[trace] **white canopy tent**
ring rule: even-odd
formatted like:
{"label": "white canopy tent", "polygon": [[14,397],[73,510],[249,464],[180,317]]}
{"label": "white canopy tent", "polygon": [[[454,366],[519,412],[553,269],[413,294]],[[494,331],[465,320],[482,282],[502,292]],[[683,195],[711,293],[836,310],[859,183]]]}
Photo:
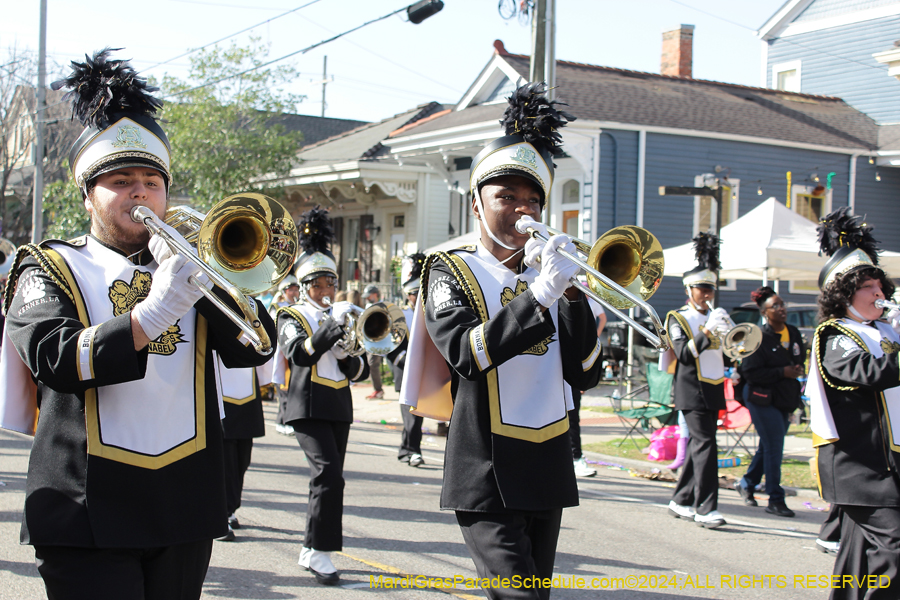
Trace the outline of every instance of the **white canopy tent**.
{"label": "white canopy tent", "polygon": [[[720,246],[720,279],[760,280],[816,280],[828,258],[818,255],[816,224],[789,209],[772,197],[742,217],[722,228]],[[664,276],[680,276],[697,266],[692,243],[691,242],[664,250],[665,264]],[[884,251],[880,255],[880,264],[890,276],[900,276],[900,253]]]}

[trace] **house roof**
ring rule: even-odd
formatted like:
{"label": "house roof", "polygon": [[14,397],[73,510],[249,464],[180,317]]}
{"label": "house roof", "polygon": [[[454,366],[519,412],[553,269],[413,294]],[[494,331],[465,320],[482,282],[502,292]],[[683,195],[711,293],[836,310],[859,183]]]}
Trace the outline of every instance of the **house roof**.
{"label": "house roof", "polygon": [[[650,126],[747,136],[841,148],[874,149],[878,142],[878,127],[872,119],[851,107],[839,98],[802,94],[696,79],[684,78],[562,61],[558,61],[556,72],[559,99],[569,104],[567,110],[581,119],[598,121],[608,127],[618,124],[625,126]],[[505,108],[504,103],[469,107],[418,125],[406,133],[412,135],[457,126],[500,119]],[[529,56],[500,53],[522,77],[528,78]]]}
{"label": "house roof", "polygon": [[299,131],[303,133],[303,146],[306,147],[369,123],[365,121],[322,117],[284,113],[276,120],[290,132]]}
{"label": "house roof", "polygon": [[444,106],[436,102],[431,102],[377,122],[364,124],[302,148],[298,154],[298,158],[304,167],[312,167],[340,162],[362,160],[370,160],[386,154],[388,150],[381,144],[395,131],[427,118],[436,113],[445,110]]}
{"label": "house roof", "polygon": [[883,125],[879,127],[879,151],[892,152],[900,151],[900,124],[893,124],[889,125]]}

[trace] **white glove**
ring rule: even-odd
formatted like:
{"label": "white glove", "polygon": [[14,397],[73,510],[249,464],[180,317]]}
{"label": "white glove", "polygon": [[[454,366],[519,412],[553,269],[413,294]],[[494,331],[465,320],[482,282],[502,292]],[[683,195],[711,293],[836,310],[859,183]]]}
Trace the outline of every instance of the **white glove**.
{"label": "white glove", "polygon": [[568,235],[553,235],[544,246],[541,253],[541,272],[535,279],[530,288],[536,300],[543,306],[548,308],[564,294],[567,288],[572,285],[569,280],[577,275],[580,270],[579,266],[556,252],[556,248],[561,248],[573,254],[577,251]]}
{"label": "white glove", "polygon": [[344,301],[340,301],[332,304],[332,309],[331,316],[339,325],[344,326],[347,324],[347,316],[353,312],[353,306],[350,302]]}
{"label": "white glove", "polygon": [[545,225],[543,223],[536,221],[531,217],[527,215],[523,215],[516,223],[516,228],[519,233],[527,233],[526,228],[530,227],[545,238],[549,238],[550,236]]}
{"label": "white glove", "polygon": [[885,315],[885,319],[889,322],[896,333],[900,334],[900,309],[892,309]]}
{"label": "white glove", "polygon": [[729,316],[726,310],[722,307],[718,307],[711,312],[705,325],[706,329],[711,332],[716,333],[723,331],[728,327]]}
{"label": "white glove", "polygon": [[524,247],[524,262],[527,266],[535,269],[539,271],[541,270],[540,256],[546,243],[545,241],[533,238],[529,238]]}
{"label": "white glove", "polygon": [[334,355],[337,360],[342,360],[348,357],[349,355],[346,350],[345,350],[336,344],[329,350]]}
{"label": "white glove", "polygon": [[199,268],[182,256],[174,256],[164,261],[154,273],[149,294],[146,298],[135,306],[132,313],[149,339],[153,340],[157,338],[189,311],[203,295],[197,286],[187,281],[190,276],[199,273]]}
{"label": "white glove", "polygon": [[[149,241],[148,247],[151,253],[160,266],[164,260],[176,254],[165,240],[159,234],[154,234]],[[197,253],[196,248],[189,244],[185,238],[173,228],[163,222],[162,228],[178,242],[186,248],[190,248],[196,257]]]}

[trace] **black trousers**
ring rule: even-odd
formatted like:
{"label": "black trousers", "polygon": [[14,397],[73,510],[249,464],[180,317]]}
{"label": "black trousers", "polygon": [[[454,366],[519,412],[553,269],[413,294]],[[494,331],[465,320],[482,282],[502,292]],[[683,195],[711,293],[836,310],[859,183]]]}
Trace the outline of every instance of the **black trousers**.
{"label": "black trousers", "polygon": [[493,586],[483,590],[490,600],[547,600],[550,595],[550,587],[544,587],[536,580],[553,577],[553,569],[562,513],[562,509],[556,509],[539,516],[521,513],[490,513],[455,511],[468,550],[474,562],[479,578],[508,578],[512,582],[515,575],[527,584],[506,588]]}
{"label": "black trousers", "polygon": [[875,575],[873,587],[846,582],[832,590],[830,600],[896,600],[900,594],[900,507],[871,507],[840,505],[843,512],[840,547],[835,563],[833,575],[853,575],[857,583],[868,575]]}
{"label": "black trousers", "polygon": [[212,551],[212,539],[158,548],[146,549],[101,549],[49,546],[35,546],[36,564],[46,588],[48,600],[195,600],[200,598]]}
{"label": "black trousers", "polygon": [[718,462],[716,436],[716,425],[719,411],[709,410],[682,410],[690,435],[686,459],[672,498],[676,504],[694,507],[698,514],[705,515],[717,509],[718,485]]}
{"label": "black trousers", "polygon": [[224,448],[225,477],[226,495],[226,507],[229,515],[234,514],[240,507],[245,474],[250,465],[253,443],[253,438],[244,439],[224,439]]}
{"label": "black trousers", "polygon": [[568,412],[569,428],[569,432],[573,453],[573,459],[576,460],[582,458],[582,452],[580,434],[580,409],[582,392],[573,388],[572,391],[574,409]]}
{"label": "black trousers", "polygon": [[403,427],[400,449],[398,453],[398,459],[402,459],[408,457],[413,454],[421,454],[421,446],[423,418],[412,414],[409,410],[409,406],[400,405],[402,417]]}
{"label": "black trousers", "polygon": [[343,467],[351,423],[310,419],[299,419],[291,422],[297,439],[305,453],[310,471],[309,484],[309,497],[307,509],[307,523],[304,546],[321,551],[338,551],[342,549],[342,523],[344,483]]}
{"label": "black trousers", "polygon": [[831,542],[840,542],[841,538],[842,511],[840,505],[832,504],[828,514],[820,529],[818,539]]}

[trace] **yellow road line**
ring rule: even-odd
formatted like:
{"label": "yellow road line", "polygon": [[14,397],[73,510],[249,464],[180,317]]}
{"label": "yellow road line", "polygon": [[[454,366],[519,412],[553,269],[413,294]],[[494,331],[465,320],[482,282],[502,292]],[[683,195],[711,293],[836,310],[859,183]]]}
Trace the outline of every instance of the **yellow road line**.
{"label": "yellow road line", "polygon": [[[392,566],[361,558],[340,551],[334,553],[336,554],[364,564],[375,569],[405,578],[415,579],[416,575],[406,573],[397,568]],[[470,594],[456,592],[445,588],[433,587],[431,588],[421,588],[437,591],[465,600],[483,600],[483,597]]]}

